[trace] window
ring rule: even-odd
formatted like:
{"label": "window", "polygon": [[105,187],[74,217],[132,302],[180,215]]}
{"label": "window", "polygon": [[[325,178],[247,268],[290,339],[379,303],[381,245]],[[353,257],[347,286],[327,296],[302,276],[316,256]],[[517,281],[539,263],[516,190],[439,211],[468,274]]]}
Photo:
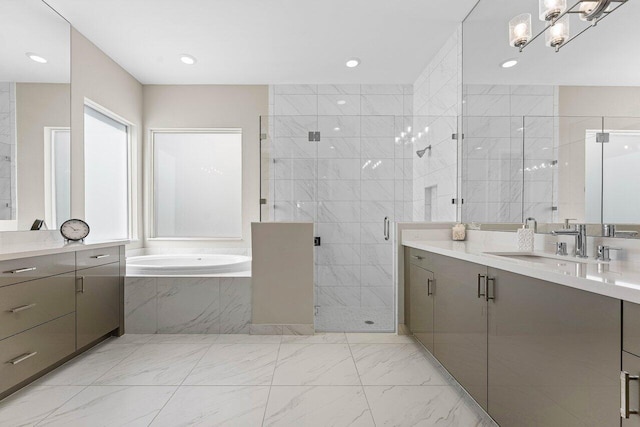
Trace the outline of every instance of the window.
{"label": "window", "polygon": [[153,236],[157,238],[207,238],[234,239],[242,237],[242,137],[241,129],[213,129],[193,131],[153,131],[152,136],[153,168]]}
{"label": "window", "polygon": [[84,119],[85,210],[85,218],[91,228],[91,237],[97,239],[125,239],[130,237],[129,228],[129,125],[113,118],[91,106],[85,106]]}

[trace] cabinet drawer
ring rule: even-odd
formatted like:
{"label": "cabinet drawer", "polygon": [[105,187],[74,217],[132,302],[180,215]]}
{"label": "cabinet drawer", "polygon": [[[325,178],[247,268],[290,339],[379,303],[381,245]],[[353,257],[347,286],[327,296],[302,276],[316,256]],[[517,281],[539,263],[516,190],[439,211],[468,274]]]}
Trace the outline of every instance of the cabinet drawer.
{"label": "cabinet drawer", "polygon": [[74,352],[75,346],[75,314],[72,313],[22,333],[0,341],[0,392],[4,391],[13,386],[25,380]]}
{"label": "cabinet drawer", "polygon": [[82,269],[102,265],[118,262],[119,260],[119,246],[114,246],[105,248],[80,251],[76,252],[76,261],[77,269]]}
{"label": "cabinet drawer", "polygon": [[409,253],[409,262],[412,264],[429,270],[429,257],[427,252],[413,248],[410,248]]}
{"label": "cabinet drawer", "polygon": [[24,258],[0,262],[0,287],[27,281],[74,271],[75,269],[75,257],[74,253],[64,253],[60,254]]}
{"label": "cabinet drawer", "polygon": [[0,288],[0,340],[64,315],[75,311],[75,277],[74,272],[62,275],[50,277]]}
{"label": "cabinet drawer", "polygon": [[624,301],[623,304],[623,350],[636,355],[640,357],[640,305]]}

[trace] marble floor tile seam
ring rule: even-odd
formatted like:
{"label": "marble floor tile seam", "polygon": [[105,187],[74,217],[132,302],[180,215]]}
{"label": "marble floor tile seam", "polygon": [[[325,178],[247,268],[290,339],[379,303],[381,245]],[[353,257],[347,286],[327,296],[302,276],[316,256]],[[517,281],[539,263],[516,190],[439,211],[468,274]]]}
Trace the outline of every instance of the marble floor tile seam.
{"label": "marble floor tile seam", "polygon": [[148,425],[152,425],[153,423],[158,417],[183,385],[186,380],[196,367],[202,360],[213,345],[212,342],[207,349],[203,352],[201,357],[198,360],[192,367],[188,374],[184,376],[184,377],[181,383],[174,391],[164,404],[156,414]]}
{"label": "marble floor tile seam", "polygon": [[[43,417],[39,419],[35,422],[34,426],[38,425],[65,405],[89,387],[90,386],[77,386],[82,388],[54,408],[48,412],[48,414]],[[22,392],[23,389],[28,393],[29,389],[34,387],[38,387],[42,388],[45,387],[49,388],[66,387],[75,387],[73,386],[45,386],[47,385],[40,386],[34,385],[30,385],[21,390],[20,390],[14,394],[6,397],[0,401],[0,409],[4,402],[10,399],[18,393]]]}
{"label": "marble floor tile seam", "polygon": [[264,410],[263,415],[261,426],[264,426],[266,419],[267,411],[269,404],[269,400],[271,397],[271,393],[275,376],[275,373],[278,365],[278,361],[280,357],[280,352],[282,345],[282,341],[281,339],[278,349],[275,361],[273,368],[273,372],[272,372],[270,385]]}
{"label": "marble floor tile seam", "polygon": [[352,349],[347,337],[347,346],[349,349],[350,354],[354,364],[360,385],[361,389],[362,389],[366,404],[374,424],[375,427],[376,423],[376,422],[374,417],[372,408],[365,390],[361,375],[357,365],[355,357],[354,357]]}

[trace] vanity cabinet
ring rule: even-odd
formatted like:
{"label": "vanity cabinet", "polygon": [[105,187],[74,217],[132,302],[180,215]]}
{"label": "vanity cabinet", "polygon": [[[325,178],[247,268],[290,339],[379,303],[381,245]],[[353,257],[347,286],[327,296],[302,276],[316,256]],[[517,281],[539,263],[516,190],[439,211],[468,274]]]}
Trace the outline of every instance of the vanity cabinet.
{"label": "vanity cabinet", "polygon": [[479,265],[435,254],[429,254],[430,267],[435,274],[436,286],[434,348],[436,357],[443,365],[483,408],[487,410],[487,317],[484,279],[486,275],[486,267]]}
{"label": "vanity cabinet", "polygon": [[119,327],[120,313],[120,269],[119,262],[116,262],[76,271],[76,285],[77,349],[80,349],[113,330]]}
{"label": "vanity cabinet", "polygon": [[434,298],[435,286],[434,273],[422,267],[422,263],[426,258],[426,254],[422,253],[412,253],[408,267],[408,300],[409,302],[406,313],[406,324],[417,340],[421,342],[429,351],[433,353],[434,331]]}
{"label": "vanity cabinet", "polygon": [[[632,411],[640,411],[640,380],[626,380],[621,376],[622,385],[625,389],[627,399],[621,399],[621,405],[622,427],[640,427],[640,414],[637,413],[633,414]],[[622,355],[622,370],[632,376],[640,376],[640,357],[629,353],[623,350]],[[629,413],[625,414],[628,407]]]}
{"label": "vanity cabinet", "polygon": [[124,271],[123,247],[112,246],[105,248],[30,257],[0,262],[0,400],[60,364],[83,351],[106,335],[123,333],[122,310],[123,298],[122,287]]}
{"label": "vanity cabinet", "polygon": [[619,300],[513,273],[489,268],[488,305],[489,330],[488,337],[488,412],[501,426],[619,426],[620,385],[619,381],[621,320]]}
{"label": "vanity cabinet", "polygon": [[[433,281],[433,347],[428,349],[484,409],[503,427],[519,426],[620,426],[620,384],[622,320],[621,304],[619,300],[521,275],[437,254],[422,252],[421,267],[416,267],[417,260],[407,259],[405,267],[409,272],[408,318],[410,329],[422,343],[415,331],[416,307],[424,307],[424,285],[421,293],[414,284],[431,276]],[[637,409],[640,380],[630,384],[632,409]],[[640,362],[633,359],[628,362],[631,375],[640,375]],[[632,416],[624,422],[640,422],[640,416]],[[640,326],[640,306],[634,306],[638,316],[635,320]],[[636,329],[624,336],[640,335]]]}

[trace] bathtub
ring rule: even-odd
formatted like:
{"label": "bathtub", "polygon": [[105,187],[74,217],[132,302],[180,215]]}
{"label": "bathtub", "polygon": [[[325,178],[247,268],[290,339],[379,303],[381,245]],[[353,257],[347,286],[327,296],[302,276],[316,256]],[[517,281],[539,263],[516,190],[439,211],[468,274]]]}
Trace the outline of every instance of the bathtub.
{"label": "bathtub", "polygon": [[126,264],[127,276],[197,276],[223,274],[246,272],[251,270],[251,258],[246,256],[239,255],[219,254],[166,254],[164,255],[147,255],[127,257]]}

